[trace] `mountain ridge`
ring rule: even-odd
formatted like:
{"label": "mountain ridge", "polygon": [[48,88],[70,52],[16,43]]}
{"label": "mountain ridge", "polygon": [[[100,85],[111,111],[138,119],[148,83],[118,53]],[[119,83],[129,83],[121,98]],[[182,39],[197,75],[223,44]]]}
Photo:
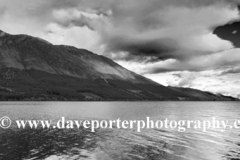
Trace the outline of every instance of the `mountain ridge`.
{"label": "mountain ridge", "polygon": [[86,100],[238,100],[229,98],[217,97],[206,98],[202,99],[188,94],[179,89],[178,90],[171,87],[166,87],[126,69],[109,58],[95,54],[87,50],[65,45],[54,45],[42,39],[26,35],[11,35],[0,30],[0,100]]}
{"label": "mountain ridge", "polygon": [[[46,52],[51,52],[60,54],[55,56],[59,56],[60,55],[65,57],[70,55],[75,58],[79,58],[79,56],[83,56],[81,58],[87,59],[92,56],[98,59],[98,60],[107,61],[109,65],[114,65],[117,72],[114,73],[120,77],[125,78],[134,79],[134,76],[140,76],[128,70],[127,74],[125,71],[125,75],[121,74],[123,67],[109,59],[103,56],[100,56],[84,49],[79,49],[75,47],[71,46],[63,45],[54,45],[42,39],[33,37],[32,36],[22,35],[11,35],[6,33],[2,31],[7,38],[8,39],[4,41],[0,41],[1,43],[5,43],[5,45],[12,46],[10,45],[14,43],[22,45],[17,47],[24,50],[23,45],[28,45],[29,39],[31,44],[33,40],[34,41],[38,41],[35,43],[38,43],[38,47],[44,44],[44,48],[39,48],[44,50],[49,50]],[[64,69],[58,66],[57,65],[57,70],[56,72],[56,68],[48,68],[50,63],[46,61],[46,58],[44,61],[39,63],[44,63],[45,67],[49,69],[45,70],[42,67],[41,69],[46,72],[51,73],[66,74],[75,77],[83,78],[85,76],[83,75],[79,76],[81,75],[74,74],[74,70],[72,73],[64,73]],[[23,63],[19,64],[18,61],[13,64],[8,64],[8,67],[16,67],[16,68],[21,69],[26,68],[24,69],[36,68],[34,69],[39,69],[41,68],[37,68],[35,64],[32,67],[31,63],[33,60],[34,59],[30,59],[32,55],[28,54],[29,57],[24,59],[24,61],[28,61],[30,63],[26,66],[23,65]],[[104,66],[98,66],[94,68],[100,72],[100,73],[104,72],[103,69],[110,69],[108,68],[100,68]],[[38,48],[35,46],[28,46],[29,48],[27,49],[32,49],[29,47],[34,47]],[[40,59],[43,59],[38,55],[34,55],[36,56]],[[62,50],[63,50],[67,51],[63,54],[62,55]],[[108,71],[108,75],[109,74],[111,74],[112,70]],[[59,63],[63,63],[59,65],[64,65],[64,62]],[[128,76],[128,72],[129,73],[133,74]],[[91,63],[95,62],[89,61],[87,62]],[[60,72],[59,68],[63,69]],[[30,54],[32,54],[36,51],[32,51],[32,53]],[[111,76],[109,75],[110,77],[106,77],[111,79]],[[66,53],[70,54],[68,55],[64,54]],[[14,57],[19,59],[21,59],[18,57]],[[124,68],[124,70],[127,70],[127,69]],[[52,51],[53,49],[54,47],[54,51]],[[148,79],[146,78],[144,77],[144,79]],[[152,81],[152,83],[156,83],[154,82]],[[93,65],[94,67],[94,64],[90,64]],[[80,68],[81,67],[76,66]]]}

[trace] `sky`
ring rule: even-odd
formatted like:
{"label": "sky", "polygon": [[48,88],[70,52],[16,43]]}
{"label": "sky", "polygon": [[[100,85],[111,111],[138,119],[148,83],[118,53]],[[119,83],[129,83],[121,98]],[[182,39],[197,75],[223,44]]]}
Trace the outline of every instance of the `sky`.
{"label": "sky", "polygon": [[240,24],[240,14],[239,10],[240,0],[128,0],[43,0],[39,1],[27,0],[0,0],[0,29],[11,34],[26,34],[42,38],[54,44],[65,44],[87,49],[97,54],[106,56],[128,69],[162,84],[166,86],[188,87],[236,97],[240,97],[240,31],[238,31]]}

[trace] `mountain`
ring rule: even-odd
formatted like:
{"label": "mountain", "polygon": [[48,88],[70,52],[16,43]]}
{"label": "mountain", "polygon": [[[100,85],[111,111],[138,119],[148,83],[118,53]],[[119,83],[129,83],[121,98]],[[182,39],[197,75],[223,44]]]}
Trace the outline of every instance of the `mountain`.
{"label": "mountain", "polygon": [[169,89],[170,88],[174,90],[185,94],[191,97],[195,97],[197,99],[201,101],[239,101],[237,100],[239,99],[235,98],[229,96],[225,96],[220,94],[215,94],[208,92],[206,92],[190,88],[186,88],[172,87],[170,85]]}
{"label": "mountain", "polygon": [[[113,61],[103,56],[98,55],[86,50],[77,48],[70,46],[58,45],[54,45],[42,39],[26,35],[11,35],[0,30],[0,100],[207,100],[205,98],[194,96],[180,89],[163,86],[144,77],[130,71],[124,68]],[[227,99],[216,99],[219,100],[232,100],[231,98]],[[213,100],[211,97],[209,100]]]}

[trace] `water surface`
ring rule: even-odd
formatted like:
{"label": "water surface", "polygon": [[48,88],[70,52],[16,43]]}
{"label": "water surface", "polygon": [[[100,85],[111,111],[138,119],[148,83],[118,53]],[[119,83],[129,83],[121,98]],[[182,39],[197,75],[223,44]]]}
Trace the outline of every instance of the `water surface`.
{"label": "water surface", "polygon": [[[6,130],[0,129],[0,159],[8,160],[23,159],[27,160],[40,159],[52,160],[63,159],[85,159],[108,160],[131,160],[133,159],[154,160],[233,160],[240,159],[240,130],[234,129],[223,132],[215,130],[210,130],[205,133],[199,130],[190,129],[183,133],[178,132],[177,130],[163,129],[144,129],[141,133],[137,133],[134,129],[98,129],[94,134],[88,130],[83,128],[79,129],[64,130],[58,129],[16,129],[14,126]],[[231,120],[240,119],[240,102],[65,102],[0,102],[0,117],[5,116],[9,116],[12,120],[17,119],[48,119],[57,120],[64,116],[69,119],[110,119],[143,120],[147,117],[157,120],[163,120],[166,118],[174,120],[208,120],[215,116],[219,120]]]}

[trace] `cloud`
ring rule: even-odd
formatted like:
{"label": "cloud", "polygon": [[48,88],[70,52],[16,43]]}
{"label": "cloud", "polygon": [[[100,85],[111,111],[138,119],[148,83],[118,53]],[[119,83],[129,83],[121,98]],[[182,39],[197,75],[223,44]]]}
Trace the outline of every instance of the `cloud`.
{"label": "cloud", "polygon": [[30,0],[24,0],[20,2],[15,0],[5,1],[1,0],[3,6],[8,7],[8,14],[14,19],[20,16],[23,22],[25,18],[29,21],[27,23],[34,26],[36,24],[45,27],[52,23],[57,23],[59,26],[64,27],[68,30],[75,27],[84,28],[85,26],[92,30],[96,31],[100,35],[99,46],[105,46],[104,55],[111,57],[120,58],[119,53],[126,52],[125,60],[132,60],[136,59],[140,60],[144,57],[155,57],[154,60],[177,59],[184,59],[195,54],[207,54],[234,47],[229,41],[225,41],[212,34],[212,27],[221,25],[238,18],[238,13],[237,8],[232,7],[229,2],[237,2],[235,1],[213,0],[151,0],[147,1],[141,0],[124,0],[120,1],[106,0],[53,0],[49,1],[45,0],[34,2]]}
{"label": "cloud", "polygon": [[[54,0],[50,1],[44,0],[40,2],[33,2],[29,0],[22,1],[28,3],[22,12],[26,16],[45,21],[47,25],[54,22],[67,29],[77,27],[87,27],[96,31],[100,35],[99,46],[105,46],[104,54],[109,57],[122,58],[126,60],[143,60],[146,56],[155,57],[154,60],[177,59],[184,59],[195,54],[207,54],[234,47],[229,41],[225,41],[212,34],[212,27],[221,25],[238,18],[238,13],[237,8],[233,8],[232,4],[237,2],[235,1],[213,0],[205,0],[201,1],[197,0],[151,0],[147,1],[141,0],[124,0],[120,1],[106,0]],[[9,6],[15,0],[9,0],[12,2],[4,2],[13,11],[20,12],[16,5]],[[126,51],[125,57],[117,56]]]}
{"label": "cloud", "polygon": [[85,26],[92,30],[96,30],[94,29],[97,28],[98,23],[100,23],[100,21],[104,21],[104,16],[106,15],[99,14],[94,12],[92,13],[81,11],[71,8],[73,9],[67,9],[53,10],[52,15],[53,17],[53,21],[59,25],[67,28],[76,27],[83,27]]}
{"label": "cloud", "polygon": [[200,71],[219,68],[224,67],[229,67],[233,68],[234,67],[240,63],[240,49],[231,49],[224,51],[215,53],[207,55],[203,55],[192,57],[189,58],[185,60],[170,59],[163,61],[158,61],[145,63],[149,60],[147,60],[140,63],[141,62],[134,62],[118,61],[118,63],[140,74],[155,74],[163,72],[179,71],[183,71],[187,70],[190,71]]}
{"label": "cloud", "polygon": [[0,16],[1,16],[5,14],[7,9],[5,8],[7,7],[0,7]]}
{"label": "cloud", "polygon": [[90,49],[94,52],[99,53],[103,52],[103,49],[98,45],[99,37],[98,33],[93,30],[89,29],[89,27],[85,26],[84,26],[80,28],[75,26],[76,27],[67,28],[63,28],[57,24],[55,23],[50,23],[45,29],[45,30],[40,37],[44,39],[48,39],[50,41],[54,44],[58,44],[59,45],[61,44],[73,46],[90,50]]}
{"label": "cloud", "polygon": [[87,27],[90,29],[92,29],[92,28],[89,24],[87,17],[83,15],[77,10],[72,10],[68,9],[66,10],[60,9],[62,10],[54,10],[53,12],[53,16],[55,19],[56,23],[57,23],[62,26],[67,27],[75,26],[82,27],[86,26]]}
{"label": "cloud", "polygon": [[197,78],[197,76],[193,74],[185,74],[187,75],[182,74],[178,77],[180,77],[180,82],[179,80],[178,86],[183,87],[192,87],[193,84]]}
{"label": "cloud", "polygon": [[[100,54],[103,52],[102,46],[98,44],[99,40],[99,34],[91,29],[89,21],[92,17],[88,14],[77,10],[73,8],[67,8],[76,5],[72,1],[67,5],[61,4],[65,1],[59,1],[60,4],[53,4],[53,1],[33,1],[29,0],[17,1],[11,0],[9,1],[2,1],[1,5],[5,8],[5,14],[1,18],[0,29],[7,32],[11,34],[27,34],[38,37],[42,38],[54,44],[62,44],[75,46],[79,48],[84,48]],[[73,18],[72,25],[64,22],[67,20],[69,20],[69,18]],[[84,20],[87,23],[80,23]],[[78,17],[81,20],[77,21]],[[90,19],[86,21],[85,19]]]}
{"label": "cloud", "polygon": [[240,99],[240,94],[239,95],[238,93],[237,98]]}
{"label": "cloud", "polygon": [[227,74],[233,74],[240,73],[240,66],[236,66],[236,67],[226,69],[222,74],[222,75]]}
{"label": "cloud", "polygon": [[[146,15],[138,16],[128,10],[132,10],[131,6],[123,11],[126,12],[130,12],[128,16],[118,17],[111,22],[109,26],[105,26],[105,30],[101,33],[103,38],[102,43],[106,44],[106,51],[111,53],[126,52],[131,56],[155,56],[161,59],[168,59],[170,58],[181,59],[198,54],[208,54],[210,53],[233,48],[233,45],[228,41],[222,40],[212,33],[211,28],[216,25],[227,23],[231,20],[238,18],[238,10],[219,6],[209,6],[205,8],[189,8],[176,6],[176,7],[162,8],[158,10],[154,10]],[[140,12],[137,8],[136,12]]]}
{"label": "cloud", "polygon": [[212,92],[218,94],[222,94],[228,96],[238,97],[239,96],[240,84],[239,77],[240,79],[240,74],[236,74],[231,76],[227,75],[223,75],[221,74],[226,69],[218,69],[216,70],[207,70],[199,72],[185,71],[168,72],[164,73],[153,74],[149,74],[145,75],[147,77],[153,80],[166,86],[184,87],[198,89],[200,90]]}

